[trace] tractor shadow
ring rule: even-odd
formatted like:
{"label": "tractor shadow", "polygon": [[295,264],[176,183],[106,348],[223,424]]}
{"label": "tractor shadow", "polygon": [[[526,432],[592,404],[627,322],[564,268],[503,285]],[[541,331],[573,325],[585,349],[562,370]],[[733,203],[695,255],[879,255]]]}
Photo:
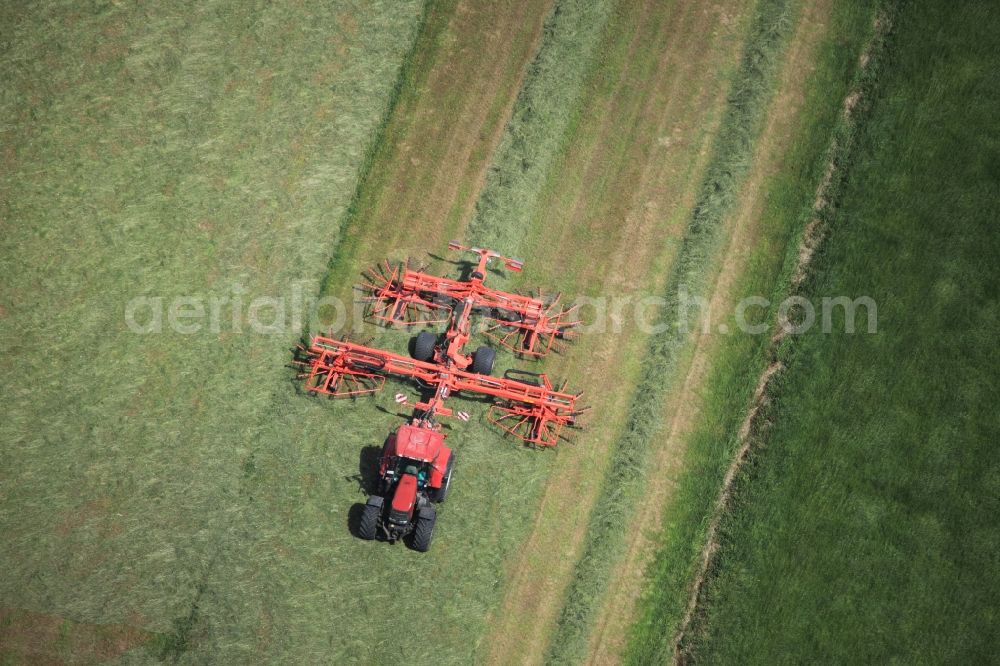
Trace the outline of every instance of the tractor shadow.
{"label": "tractor shadow", "polygon": [[[372,446],[365,446],[360,451],[358,473],[347,478],[358,483],[359,491],[367,497],[377,492],[379,483],[379,462],[381,455],[382,447]],[[352,505],[348,512],[347,525],[350,532],[355,538],[360,538],[359,529],[361,517],[365,506],[365,502],[359,502]]]}
{"label": "tractor shadow", "polygon": [[361,449],[359,456],[359,463],[358,474],[353,478],[358,481],[360,491],[366,495],[372,495],[378,490],[379,480],[379,465],[382,452],[382,446],[366,446]]}
{"label": "tractor shadow", "polygon": [[[472,272],[476,270],[478,262],[463,258],[457,259],[449,258],[428,251],[427,255],[434,260],[457,267],[460,280],[465,281],[470,279]],[[495,266],[488,266],[486,270],[489,273],[501,277],[506,277],[505,271]]]}

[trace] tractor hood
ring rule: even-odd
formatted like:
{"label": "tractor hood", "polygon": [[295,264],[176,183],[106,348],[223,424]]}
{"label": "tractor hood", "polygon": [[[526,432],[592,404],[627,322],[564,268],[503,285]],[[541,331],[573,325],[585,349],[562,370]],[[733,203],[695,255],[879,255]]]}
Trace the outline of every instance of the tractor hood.
{"label": "tractor hood", "polygon": [[406,424],[399,427],[394,438],[394,450],[390,454],[425,462],[433,462],[438,456],[443,445],[444,437],[441,432],[427,428]]}
{"label": "tractor hood", "polygon": [[394,522],[408,522],[416,503],[418,487],[417,477],[411,474],[403,474],[396,486],[391,505],[390,519]]}

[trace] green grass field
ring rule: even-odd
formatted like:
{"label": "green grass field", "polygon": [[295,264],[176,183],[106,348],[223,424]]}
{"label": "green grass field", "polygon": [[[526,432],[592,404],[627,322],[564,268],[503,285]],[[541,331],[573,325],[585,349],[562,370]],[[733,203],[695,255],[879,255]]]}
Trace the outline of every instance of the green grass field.
{"label": "green grass field", "polygon": [[[557,450],[533,451],[487,427],[484,403],[463,401],[473,420],[446,424],[459,465],[429,553],[357,539],[350,530],[383,438],[407,415],[392,400],[402,383],[361,401],[327,401],[305,394],[289,366],[293,345],[331,320],[309,321],[304,303],[317,296],[346,296],[372,258],[442,251],[449,235],[525,258],[524,275],[490,278],[494,286],[555,288],[592,295],[629,289],[664,295],[672,318],[679,288],[709,294],[719,273],[729,220],[749,173],[796,20],[810,5],[782,0],[534,1],[500,7],[468,0],[335,0],[332,4],[45,2],[0,7],[0,382],[0,663],[433,663],[582,661],[622,552],[671,391],[679,390],[695,343],[684,332],[594,334],[540,366],[501,355],[499,365],[548,369],[599,404],[596,415]],[[986,279],[999,257],[988,214],[997,197],[998,139],[988,132],[1000,91],[990,58],[999,25],[985,2],[956,11],[904,2],[887,67],[878,71],[876,104],[852,151],[830,238],[806,293],[870,293],[880,303],[878,335],[807,335],[781,348],[793,366],[779,387],[766,446],[740,484],[736,511],[724,521],[725,544],[688,647],[705,660],[983,661],[996,645],[997,561],[994,377],[996,285]],[[768,337],[730,336],[720,343],[707,384],[694,387],[706,405],[691,438],[624,657],[628,662],[666,661],[721,477],[768,348]],[[765,221],[736,292],[783,295],[794,253],[873,14],[871,3],[835,3],[788,153],[767,185]],[[407,332],[369,328],[374,344],[404,351]]]}
{"label": "green grass field", "polygon": [[998,508],[996,377],[1000,374],[996,353],[998,237],[994,225],[1000,145],[994,132],[1000,87],[995,65],[1000,24],[992,4],[901,3],[884,68],[879,69],[870,116],[858,134],[829,239],[804,290],[807,295],[871,295],[878,303],[878,334],[845,335],[840,319],[829,336],[816,330],[790,342],[783,352],[791,366],[776,389],[763,448],[738,482],[735,510],[723,521],[722,548],[689,649],[695,660],[711,663],[797,663],[809,661],[886,663],[986,663],[994,660],[1000,641],[996,612],[1000,602]]}

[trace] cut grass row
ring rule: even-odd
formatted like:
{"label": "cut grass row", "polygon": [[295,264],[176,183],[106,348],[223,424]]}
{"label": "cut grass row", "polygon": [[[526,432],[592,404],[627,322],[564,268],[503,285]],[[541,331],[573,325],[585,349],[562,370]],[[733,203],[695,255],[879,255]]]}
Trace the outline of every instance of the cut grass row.
{"label": "cut grass row", "polygon": [[539,194],[553,163],[564,152],[573,124],[584,111],[579,104],[585,80],[597,56],[595,52],[614,3],[606,1],[558,0],[544,25],[542,45],[531,64],[496,155],[489,169],[483,189],[476,203],[474,215],[466,234],[469,241],[483,247],[502,248],[504,253],[515,256],[525,254],[524,239],[531,228]]}
{"label": "cut grass row", "polygon": [[[586,89],[567,129],[564,147],[547,172],[520,243],[531,251],[522,282],[583,294],[636,299],[661,286],[678,246],[682,220],[693,207],[711,139],[723,110],[727,78],[738,61],[745,24],[744,2],[727,2],[707,9],[698,2],[662,2],[617,4],[597,47],[598,56],[585,81]],[[620,388],[633,385],[639,372],[646,333],[626,314],[618,322],[580,336],[562,354],[546,361],[546,368],[587,392],[587,401],[596,406],[593,417],[558,450],[529,538],[509,565],[511,582],[489,638],[491,662],[537,662],[543,659],[609,457],[609,445],[621,429],[630,393]],[[530,122],[544,122],[545,116],[535,115]]]}
{"label": "cut grass row", "polygon": [[[631,510],[642,492],[648,452],[660,430],[665,393],[678,374],[677,360],[690,340],[688,330],[674,324],[650,336],[633,398],[620,436],[613,444],[611,460],[591,516],[582,551],[551,642],[548,659],[554,662],[574,662],[584,654],[593,620],[605,594],[608,577],[625,544],[620,525],[627,524]],[[741,63],[734,75],[731,92],[700,193],[664,292],[663,321],[676,323],[681,291],[704,296],[717,269],[718,253],[724,235],[720,230],[724,216],[728,213],[743,181],[773,88],[774,76],[796,12],[786,2],[759,2],[751,20]]]}
{"label": "cut grass row", "polygon": [[705,308],[714,324],[706,331],[694,325],[692,351],[677,363],[683,377],[669,393],[663,407],[663,427],[648,461],[647,482],[630,521],[624,528],[626,545],[624,555],[615,566],[606,597],[589,638],[587,660],[595,664],[621,660],[627,645],[628,634],[636,619],[638,601],[643,591],[644,574],[655,556],[659,533],[682,470],[687,440],[701,412],[704,389],[719,350],[729,330],[738,331],[738,326],[719,331],[720,320],[731,326],[727,318],[740,302],[748,267],[755,251],[775,240],[767,235],[768,227],[764,214],[768,201],[767,183],[783,166],[795,141],[806,91],[814,71],[819,48],[828,37],[832,2],[818,0],[804,4],[788,43],[765,124],[757,138],[750,170],[740,190],[739,198],[723,223],[727,239]]}
{"label": "cut grass row", "polygon": [[[760,374],[768,361],[769,337],[739,334],[722,338],[703,395],[701,413],[687,442],[684,470],[667,511],[658,553],[646,576],[645,588],[639,606],[639,618],[632,630],[625,660],[631,663],[661,663],[671,656],[673,638],[687,602],[688,590],[704,540],[706,527],[720,484],[737,443],[737,434]],[[844,98],[854,77],[858,54],[871,26],[872,8],[835,3],[827,38],[820,47],[789,152],[781,168],[765,185],[767,203],[761,218],[765,220],[761,240],[750,256],[748,270],[738,284],[738,298],[764,295],[776,304],[786,290],[798,240],[812,207],[816,188],[824,175],[828,159],[827,148]],[[770,321],[774,316],[773,307],[752,313],[750,323]],[[724,322],[733,330],[738,330],[731,316]]]}
{"label": "cut grass row", "polygon": [[[428,3],[426,26],[414,50],[413,75],[403,75],[395,113],[387,119],[363,175],[345,225],[345,242],[339,246],[324,280],[322,293],[350,300],[361,267],[390,257],[394,260],[444,253],[444,245],[451,237],[462,236],[483,183],[484,174],[505,129],[505,122],[525,78],[530,82],[535,77],[525,69],[535,52],[545,17],[550,14],[551,0],[532,0],[489,7],[465,0],[447,0]],[[541,58],[552,49],[545,47],[538,52]]]}
{"label": "cut grass row", "polygon": [[[356,266],[349,258],[356,256],[361,235],[360,228],[363,224],[374,222],[374,199],[388,187],[390,172],[385,166],[391,164],[407,118],[405,110],[419,98],[421,86],[429,75],[443,35],[459,0],[425,1],[416,39],[411,50],[403,62],[391,92],[388,106],[389,112],[383,115],[370,143],[366,147],[359,169],[357,183],[341,222],[339,232],[341,237],[335,242],[329,265],[321,283],[320,296],[341,292],[344,283],[351,284]],[[329,312],[324,312],[321,319],[329,324],[331,317]]]}
{"label": "cut grass row", "polygon": [[761,448],[737,482],[736,503],[722,524],[719,557],[690,649],[698,660],[717,663],[827,660],[832,662],[981,663],[992,660],[1000,644],[995,615],[1000,598],[996,442],[1000,437],[995,380],[1000,370],[994,348],[1000,249],[991,212],[999,204],[996,180],[1000,144],[994,131],[1000,88],[995,65],[1000,29],[991,3],[900,3],[886,66],[874,69],[872,109],[854,138],[856,149],[839,162],[847,173],[828,221],[829,234],[801,291],[808,296],[867,293],[878,303],[878,334],[845,334],[842,317],[828,336],[816,331],[788,341],[779,353],[789,368],[773,392]]}

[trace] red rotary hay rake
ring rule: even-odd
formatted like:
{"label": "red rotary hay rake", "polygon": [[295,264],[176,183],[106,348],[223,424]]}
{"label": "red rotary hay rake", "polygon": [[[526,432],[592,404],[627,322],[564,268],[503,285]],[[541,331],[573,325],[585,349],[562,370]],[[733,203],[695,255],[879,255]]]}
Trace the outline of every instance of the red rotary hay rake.
{"label": "red rotary hay rake", "polygon": [[[501,377],[491,377],[496,351],[483,345],[470,355],[464,349],[471,338],[473,316],[481,317],[484,333],[502,346],[526,357],[543,357],[571,335],[574,308],[562,308],[558,296],[550,299],[495,290],[485,284],[488,264],[497,259],[510,271],[522,271],[523,263],[487,249],[469,248],[452,241],[448,249],[476,254],[479,262],[464,281],[436,276],[386,262],[367,272],[364,285],[369,315],[379,322],[395,325],[448,324],[441,336],[422,330],[413,340],[412,357],[329,337],[315,336],[296,361],[305,370],[301,375],[309,391],[335,397],[358,396],[382,390],[387,377],[415,380],[425,391],[424,398],[414,404],[413,418],[387,439],[380,462],[380,491],[368,499],[357,533],[368,540],[382,534],[391,542],[412,534],[411,545],[418,550],[428,549],[436,516],[432,504],[444,500],[450,481],[455,456],[445,444],[437,416],[452,416],[468,421],[468,414],[447,408],[443,402],[455,394],[476,395],[493,400],[486,419],[506,432],[533,446],[556,446],[563,427],[574,425],[582,410],[577,404],[581,394],[566,393],[564,385],[556,388],[546,375],[510,370]],[[406,403],[405,395],[399,394],[396,401]]]}

